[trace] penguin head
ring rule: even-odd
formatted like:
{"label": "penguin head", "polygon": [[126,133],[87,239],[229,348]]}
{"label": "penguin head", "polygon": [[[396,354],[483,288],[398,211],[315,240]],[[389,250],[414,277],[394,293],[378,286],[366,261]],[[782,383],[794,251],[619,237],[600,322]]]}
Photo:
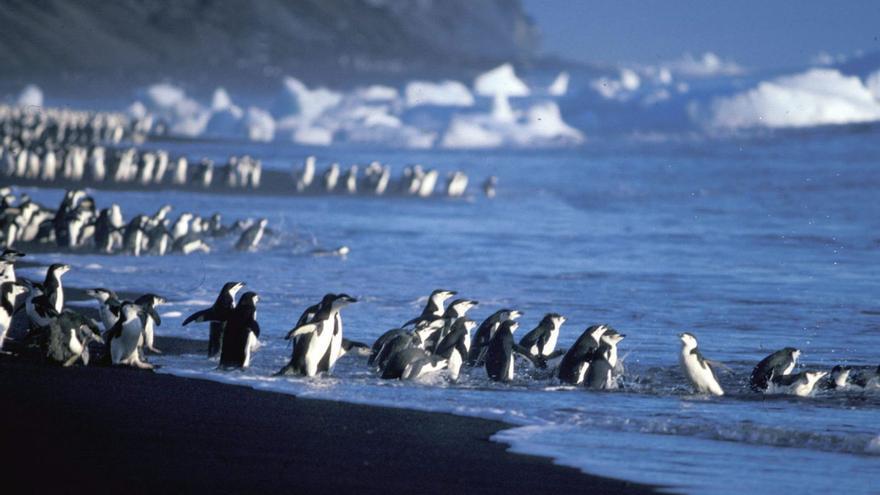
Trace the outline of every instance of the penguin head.
{"label": "penguin head", "polygon": [[816,383],[828,374],[828,372],[822,371],[807,371],[802,375],[805,377],[807,384],[812,385]]}
{"label": "penguin head", "polygon": [[830,374],[831,378],[835,383],[837,387],[845,387],[847,383],[851,370],[852,369],[848,366],[835,365]]}
{"label": "penguin head", "polygon": [[143,311],[141,307],[134,303],[128,302],[124,302],[121,309],[124,321],[129,321],[134,319],[139,318]]}
{"label": "penguin head", "polygon": [[466,299],[456,299],[450,303],[446,313],[447,316],[454,315],[460,317],[464,316],[470,309],[478,305],[478,301]]}
{"label": "penguin head", "polygon": [[255,292],[249,291],[242,295],[240,299],[238,304],[241,308],[242,306],[246,307],[255,307],[257,302],[259,302],[259,296]]}
{"label": "penguin head", "polygon": [[625,338],[625,335],[617,332],[612,329],[601,336],[601,341],[613,347],[618,345],[617,344]]}
{"label": "penguin head", "polygon": [[447,290],[443,289],[435,289],[431,294],[430,298],[438,302],[444,302],[453,296],[458,295],[456,291]]}
{"label": "penguin head", "polygon": [[357,302],[357,299],[350,296],[346,294],[342,293],[335,296],[332,301],[332,307],[335,309],[340,309],[350,304]]}
{"label": "penguin head", "polygon": [[228,282],[223,286],[222,291],[230,294],[234,297],[240,289],[244,287],[246,283],[240,282]]}
{"label": "penguin head", "polygon": [[697,347],[697,341],[695,336],[689,333],[685,332],[678,335],[684,347],[688,349],[692,349]]}
{"label": "penguin head", "polygon": [[337,248],[336,253],[340,256],[344,257],[347,256],[350,252],[350,248],[347,246],[345,246],[344,245]]}
{"label": "penguin head", "polygon": [[599,343],[601,338],[607,331],[611,330],[609,326],[604,324],[594,325],[586,329],[585,332],[588,333],[597,345]]}
{"label": "penguin head", "polygon": [[0,261],[8,262],[9,263],[13,263],[22,257],[26,256],[25,253],[11,249],[4,249],[0,257]]}
{"label": "penguin head", "polygon": [[787,347],[782,350],[789,356],[792,361],[796,363],[801,355],[801,351],[795,348],[789,347]]}
{"label": "penguin head", "polygon": [[507,319],[511,320],[515,320],[521,317],[524,313],[518,310],[514,310],[507,309],[503,310],[506,313],[507,317]]}
{"label": "penguin head", "polygon": [[165,303],[166,299],[162,297],[152,293],[148,293],[143,295],[136,300],[135,303],[144,307],[155,307]]}
{"label": "penguin head", "polygon": [[553,328],[558,329],[565,323],[566,319],[565,317],[556,313],[547,313],[543,318],[541,323],[552,327]]}
{"label": "penguin head", "polygon": [[116,300],[116,296],[113,291],[103,288],[94,288],[90,289],[86,289],[85,292],[88,296],[93,298],[99,301],[104,302],[112,298]]}
{"label": "penguin head", "polygon": [[27,285],[17,282],[4,282],[1,286],[5,289],[8,287],[10,297],[14,300],[17,296],[23,294],[27,293],[29,289]]}
{"label": "penguin head", "polygon": [[66,264],[57,263],[51,265],[48,270],[48,272],[58,278],[62,276],[70,270],[70,266]]}

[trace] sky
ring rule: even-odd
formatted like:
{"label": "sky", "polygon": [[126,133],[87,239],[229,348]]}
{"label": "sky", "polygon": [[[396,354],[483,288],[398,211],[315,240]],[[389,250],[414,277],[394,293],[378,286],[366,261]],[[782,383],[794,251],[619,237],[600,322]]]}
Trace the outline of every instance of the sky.
{"label": "sky", "polygon": [[525,9],[541,30],[543,51],[577,61],[607,63],[651,63],[679,58],[684,53],[698,54],[709,51],[750,68],[784,68],[808,63],[819,53],[851,55],[857,51],[880,51],[880,0],[664,0],[522,0]]}

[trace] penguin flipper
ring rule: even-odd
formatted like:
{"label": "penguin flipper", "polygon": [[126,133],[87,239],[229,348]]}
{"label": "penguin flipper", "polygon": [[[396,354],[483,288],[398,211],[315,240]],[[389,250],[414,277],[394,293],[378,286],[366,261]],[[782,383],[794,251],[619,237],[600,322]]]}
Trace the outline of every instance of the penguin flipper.
{"label": "penguin flipper", "polygon": [[198,311],[194,313],[188,317],[183,321],[182,325],[185,326],[192,322],[217,321],[221,321],[215,313],[213,307],[204,310]]}
{"label": "penguin flipper", "polygon": [[314,323],[310,323],[295,328],[290,331],[286,337],[289,341],[289,339],[303,335],[312,333],[318,330],[319,325]]}
{"label": "penguin flipper", "polygon": [[546,359],[540,355],[532,355],[528,349],[518,344],[513,344],[513,350],[517,353],[527,358],[537,368],[542,369],[546,369],[547,367]]}
{"label": "penguin flipper", "polygon": [[364,343],[343,338],[341,342],[342,342],[342,347],[346,352],[350,352],[353,350],[358,353],[358,355],[366,356],[371,354],[371,347]]}

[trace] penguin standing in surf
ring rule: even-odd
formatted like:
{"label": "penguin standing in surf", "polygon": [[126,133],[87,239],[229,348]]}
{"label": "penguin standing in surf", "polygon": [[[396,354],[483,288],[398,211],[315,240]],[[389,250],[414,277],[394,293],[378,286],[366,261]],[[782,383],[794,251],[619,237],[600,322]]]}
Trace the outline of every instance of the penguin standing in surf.
{"label": "penguin standing in surf", "polygon": [[606,325],[594,325],[587,328],[565,354],[558,368],[557,376],[562,383],[573,385],[579,385],[583,383],[590,366],[590,362],[600,345],[600,339],[611,328]]}
{"label": "penguin standing in surf", "polygon": [[557,355],[556,347],[561,326],[566,320],[566,318],[556,313],[548,313],[542,318],[537,327],[529,332],[520,340],[519,345],[527,349],[532,356],[541,356],[546,359],[550,359]]}
{"label": "penguin standing in surf", "polygon": [[468,365],[481,367],[484,363],[484,357],[488,345],[495,333],[502,323],[508,320],[515,320],[523,314],[519,311],[508,309],[501,309],[491,315],[481,323],[474,336],[472,346],[468,360]]}
{"label": "penguin standing in surf", "polygon": [[469,353],[471,344],[470,331],[476,327],[476,323],[466,318],[458,318],[452,325],[451,330],[440,342],[435,350],[434,354],[446,359],[449,372],[449,377],[453,382],[458,380],[460,373],[460,369],[466,360]]}
{"label": "penguin standing in surf", "polygon": [[112,365],[126,365],[142,369],[152,369],[154,365],[141,360],[139,348],[143,338],[143,324],[141,308],[132,302],[126,302],[122,305],[120,317],[108,333],[105,340],[109,347]]}
{"label": "penguin standing in surf", "polygon": [[208,352],[208,358],[214,357],[220,353],[222,347],[222,343],[226,322],[235,306],[235,297],[238,291],[246,285],[241,282],[227,282],[223,287],[214,303],[211,307],[192,314],[183,321],[182,325],[185,326],[192,322],[198,322],[211,321]]}
{"label": "penguin standing in surf", "polygon": [[685,374],[697,394],[710,394],[718,396],[724,395],[724,391],[720,385],[713,369],[708,361],[703,357],[698,348],[696,337],[689,333],[683,333],[679,335],[682,344],[680,355],[680,363]]}
{"label": "penguin standing in surf", "polygon": [[444,306],[445,301],[458,294],[457,292],[441,289],[436,289],[431,293],[423,310],[419,316],[403,324],[400,328],[404,328],[410,325],[417,325],[424,320],[431,320],[437,318],[442,317],[445,311]]}
{"label": "penguin standing in surf", "polygon": [[250,364],[252,352],[258,347],[259,343],[260,328],[256,320],[256,304],[259,300],[259,296],[253,292],[248,292],[242,295],[236,307],[232,310],[226,322],[219,367],[227,369],[238,368],[247,368]]}
{"label": "penguin standing in surf", "polygon": [[618,360],[617,344],[626,337],[613,330],[609,330],[602,335],[599,346],[593,354],[584,383],[585,386],[593,390],[608,390],[617,388],[617,383],[615,372]]}
{"label": "penguin standing in surf", "polygon": [[515,360],[514,351],[529,358],[529,352],[514,342],[513,334],[520,324],[512,319],[507,319],[500,324],[486,347],[485,358],[485,367],[489,378],[494,381],[505,382],[511,382],[515,375]]}
{"label": "penguin standing in surf", "polygon": [[767,390],[772,377],[781,377],[792,373],[796,365],[801,353],[798,349],[787,347],[771,354],[758,363],[751,373],[750,380],[750,388],[754,391],[759,392]]}
{"label": "penguin standing in surf", "polygon": [[320,371],[330,371],[339,355],[333,356],[333,345],[334,339],[338,340],[340,348],[342,343],[340,310],[350,304],[358,301],[347,294],[327,294],[322,302],[321,308],[315,315],[310,322],[297,327],[290,331],[287,336],[288,339],[296,339],[290,362],[276,374],[282,375],[294,373],[310,377],[314,376]]}

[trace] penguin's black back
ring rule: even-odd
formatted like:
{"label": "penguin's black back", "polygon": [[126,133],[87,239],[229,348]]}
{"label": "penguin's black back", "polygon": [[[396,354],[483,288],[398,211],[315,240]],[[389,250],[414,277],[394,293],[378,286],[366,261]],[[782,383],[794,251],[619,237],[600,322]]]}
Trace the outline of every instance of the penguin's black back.
{"label": "penguin's black back", "polygon": [[513,359],[513,349],[514,341],[513,336],[509,329],[503,327],[498,329],[493,337],[489,342],[485,358],[485,367],[490,378],[495,381],[508,381],[506,374],[510,364],[510,360]]}

